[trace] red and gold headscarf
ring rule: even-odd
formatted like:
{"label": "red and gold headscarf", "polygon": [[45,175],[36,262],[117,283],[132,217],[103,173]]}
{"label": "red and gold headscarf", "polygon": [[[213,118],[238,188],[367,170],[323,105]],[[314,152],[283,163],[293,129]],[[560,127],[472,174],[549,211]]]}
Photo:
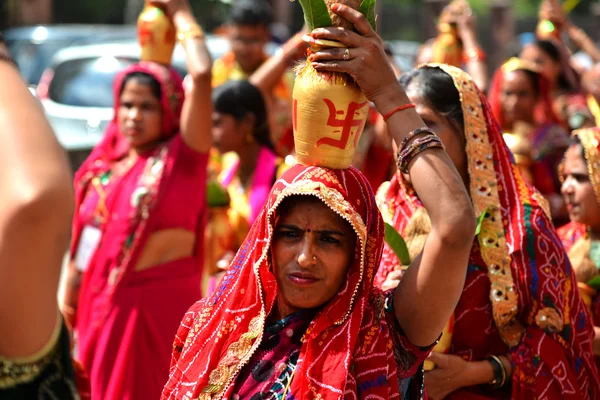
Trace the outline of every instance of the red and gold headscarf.
{"label": "red and gold headscarf", "polygon": [[[397,397],[399,392],[397,368],[393,357],[391,336],[382,313],[382,293],[373,287],[373,280],[379,264],[383,242],[383,223],[375,202],[375,197],[365,177],[357,169],[335,170],[297,165],[284,173],[274,186],[268,200],[218,288],[212,295],[193,306],[184,318],[175,342],[174,357],[169,380],[163,393],[163,399],[197,398],[204,399],[229,398],[238,374],[260,344],[266,319],[273,309],[278,292],[276,280],[269,267],[269,256],[275,217],[280,203],[290,196],[315,196],[351,224],[358,237],[354,260],[349,270],[346,282],[338,294],[317,313],[306,332],[299,359],[298,369],[294,374],[289,393],[295,398],[341,399],[347,393],[357,393],[358,398],[374,397],[384,399]],[[348,386],[377,380],[383,373],[388,377],[380,386],[361,391]]]}

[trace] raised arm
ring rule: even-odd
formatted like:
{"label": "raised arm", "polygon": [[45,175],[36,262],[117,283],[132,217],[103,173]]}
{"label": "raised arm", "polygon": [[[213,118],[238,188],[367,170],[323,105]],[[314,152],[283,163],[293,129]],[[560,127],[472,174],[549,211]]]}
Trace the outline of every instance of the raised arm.
{"label": "raised arm", "polygon": [[264,96],[270,95],[273,90],[280,81],[283,74],[289,69],[293,62],[301,58],[304,54],[307,45],[302,41],[301,32],[291,38],[278,50],[276,54],[271,57],[256,71],[250,76],[249,81],[260,90]]}
{"label": "raised arm", "polygon": [[0,356],[11,358],[29,356],[40,350],[49,340],[58,320],[57,290],[62,261],[68,245],[74,198],[72,190],[70,170],[66,156],[57,141],[38,102],[32,97],[16,68],[8,62],[0,58],[0,127],[0,242]]}
{"label": "raised arm", "polygon": [[[408,172],[412,183],[430,217],[432,229],[421,256],[417,257],[409,267],[395,292],[394,299],[397,320],[411,342],[420,346],[429,345],[437,339],[454,310],[462,292],[467,268],[467,264],[475,230],[475,218],[471,202],[460,176],[447,154],[442,149],[432,149],[421,152],[409,165]],[[382,42],[363,15],[347,6],[335,5],[331,8],[338,14],[353,23],[360,35],[341,29],[317,29],[310,34],[313,39],[327,39],[340,41],[349,48],[350,60],[344,61],[345,48],[320,51],[311,58],[316,69],[349,73],[359,85],[369,100],[373,101],[381,115],[388,115],[398,107],[409,103],[408,98],[398,83],[385,57]],[[413,108],[392,114],[386,123],[394,140],[399,147],[409,133],[426,125]]]}
{"label": "raised arm", "polygon": [[178,34],[178,38],[186,53],[186,64],[192,84],[186,94],[181,117],[181,134],[186,144],[198,152],[207,153],[212,145],[212,103],[211,94],[212,60],[205,41],[204,33],[193,15],[187,0],[151,0],[151,4],[163,8],[172,19]]}

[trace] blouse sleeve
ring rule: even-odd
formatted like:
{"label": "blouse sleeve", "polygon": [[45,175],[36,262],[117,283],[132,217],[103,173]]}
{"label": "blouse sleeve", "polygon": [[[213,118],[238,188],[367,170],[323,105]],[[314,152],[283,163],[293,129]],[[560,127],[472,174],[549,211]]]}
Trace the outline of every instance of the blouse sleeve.
{"label": "blouse sleeve", "polygon": [[42,389],[48,395],[52,398],[69,399],[87,399],[89,395],[89,390],[87,378],[76,373],[71,357],[69,333],[62,319],[59,318],[55,329],[49,341],[39,352],[32,356],[18,359],[11,359],[0,357],[0,399],[16,399],[37,398]]}

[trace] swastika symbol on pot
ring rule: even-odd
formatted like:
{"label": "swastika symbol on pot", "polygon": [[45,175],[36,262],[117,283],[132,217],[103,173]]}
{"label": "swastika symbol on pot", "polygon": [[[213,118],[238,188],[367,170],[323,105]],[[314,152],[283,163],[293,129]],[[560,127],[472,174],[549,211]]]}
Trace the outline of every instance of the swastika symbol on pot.
{"label": "swastika symbol on pot", "polygon": [[[327,137],[319,139],[316,146],[327,145],[341,149],[345,149],[351,134],[353,128],[357,128],[354,139],[354,148],[356,148],[361,129],[364,123],[364,121],[360,119],[355,119],[356,113],[364,107],[368,105],[368,102],[359,103],[351,102],[348,107],[347,111],[338,110],[334,104],[330,99],[323,99],[327,105],[329,110],[329,115],[327,123],[327,126],[338,128],[342,128],[341,133],[341,137],[337,139]],[[338,115],[342,115],[343,119],[338,119]]]}

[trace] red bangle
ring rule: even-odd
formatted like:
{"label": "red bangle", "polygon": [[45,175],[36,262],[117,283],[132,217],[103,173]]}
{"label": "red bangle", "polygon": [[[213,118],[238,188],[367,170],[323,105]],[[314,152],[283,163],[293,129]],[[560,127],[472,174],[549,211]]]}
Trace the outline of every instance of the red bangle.
{"label": "red bangle", "polygon": [[412,108],[416,108],[415,104],[409,103],[411,104],[405,104],[398,107],[393,110],[384,116],[384,121],[386,121],[393,115],[398,112],[408,109]]}

